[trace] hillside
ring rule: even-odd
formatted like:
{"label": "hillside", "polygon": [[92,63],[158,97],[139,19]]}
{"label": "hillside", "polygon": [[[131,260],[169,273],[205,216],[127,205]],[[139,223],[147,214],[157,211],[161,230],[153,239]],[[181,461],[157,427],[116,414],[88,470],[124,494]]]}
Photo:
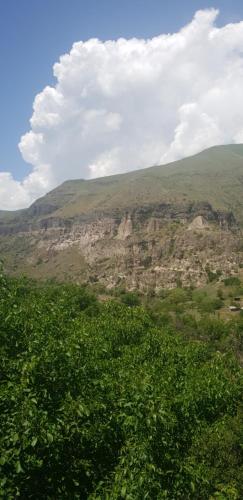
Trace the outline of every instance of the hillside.
{"label": "hillside", "polygon": [[35,202],[30,208],[16,212],[0,212],[0,256],[5,260],[8,270],[15,273],[24,272],[36,276],[53,276],[63,279],[69,278],[83,281],[90,280],[100,281],[109,286],[116,286],[121,282],[130,288],[136,287],[141,280],[146,287],[174,286],[180,280],[185,284],[194,283],[197,287],[207,279],[206,267],[215,272],[219,270],[225,275],[237,273],[241,263],[241,230],[243,223],[243,144],[213,147],[194,156],[166,165],[153,167],[124,174],[89,180],[69,180]]}
{"label": "hillside", "polygon": [[85,181],[71,181],[64,183],[58,191],[54,191],[50,196],[58,199],[60,195],[66,194],[73,190],[73,197],[58,210],[56,214],[66,217],[97,210],[110,210],[121,208],[140,207],[142,199],[144,204],[152,204],[164,202],[207,201],[217,208],[224,210],[232,210],[243,222],[243,145],[235,146],[224,146],[212,148],[192,157],[169,164],[137,171],[126,174]]}

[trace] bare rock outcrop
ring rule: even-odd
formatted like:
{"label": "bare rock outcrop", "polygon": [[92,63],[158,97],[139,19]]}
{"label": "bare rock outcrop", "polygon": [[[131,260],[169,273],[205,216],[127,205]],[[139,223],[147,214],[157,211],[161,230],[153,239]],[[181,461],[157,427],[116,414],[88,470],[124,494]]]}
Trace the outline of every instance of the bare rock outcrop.
{"label": "bare rock outcrop", "polygon": [[190,224],[189,223],[188,230],[201,230],[208,229],[209,227],[209,225],[205,218],[201,215],[197,216],[196,216]]}
{"label": "bare rock outcrop", "polygon": [[117,239],[124,240],[125,240],[130,236],[131,236],[133,229],[132,220],[130,214],[129,215],[125,215],[125,216],[122,220],[118,228]]}
{"label": "bare rock outcrop", "polygon": [[234,274],[243,261],[243,237],[232,213],[216,211],[207,202],[191,204],[167,204],[143,206],[122,213],[118,211],[88,214],[69,219],[51,216],[30,221],[0,224],[0,253],[4,256],[10,248],[9,270],[13,272],[23,272],[36,276],[58,276],[63,280],[69,276],[78,281],[98,281],[109,287],[124,285],[129,289],[137,287],[147,291],[152,288],[156,290],[166,287],[170,288],[180,284],[184,286],[200,286],[207,282],[209,270],[219,277],[219,269],[223,276]]}

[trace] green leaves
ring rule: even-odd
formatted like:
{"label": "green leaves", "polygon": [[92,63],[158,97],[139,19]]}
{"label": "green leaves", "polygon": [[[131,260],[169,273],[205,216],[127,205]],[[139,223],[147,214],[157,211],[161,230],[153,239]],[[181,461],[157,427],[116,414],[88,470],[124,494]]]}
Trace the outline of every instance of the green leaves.
{"label": "green leaves", "polygon": [[15,465],[15,467],[17,474],[22,473],[20,472],[24,472],[21,465],[20,461],[17,461]]}
{"label": "green leaves", "polygon": [[31,446],[34,447],[36,446],[38,439],[37,437],[33,437],[32,441],[31,442]]}
{"label": "green leaves", "polygon": [[[70,285],[38,285],[27,280],[13,280],[1,275],[0,314],[1,356],[0,403],[1,422],[0,433],[0,497],[5,498],[37,498],[117,499],[157,498],[162,499],[243,498],[243,423],[241,410],[243,378],[241,369],[232,353],[218,350],[218,345],[228,336],[229,328],[234,329],[236,339],[241,335],[241,323],[234,327],[217,320],[206,318],[196,323],[188,320],[189,340],[179,334],[170,326],[157,326],[156,321],[141,306],[137,307],[133,296],[129,295],[127,305],[112,301],[97,305],[96,300],[86,289]],[[167,303],[170,310],[179,304],[186,304],[188,292],[181,290],[172,293]]]}

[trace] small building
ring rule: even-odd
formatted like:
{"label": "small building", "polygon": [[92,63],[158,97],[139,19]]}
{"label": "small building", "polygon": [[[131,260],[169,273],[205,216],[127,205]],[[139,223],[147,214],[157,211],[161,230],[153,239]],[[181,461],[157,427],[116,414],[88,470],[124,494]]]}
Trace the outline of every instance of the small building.
{"label": "small building", "polygon": [[229,306],[229,310],[232,312],[235,312],[241,310],[241,308],[237,306]]}

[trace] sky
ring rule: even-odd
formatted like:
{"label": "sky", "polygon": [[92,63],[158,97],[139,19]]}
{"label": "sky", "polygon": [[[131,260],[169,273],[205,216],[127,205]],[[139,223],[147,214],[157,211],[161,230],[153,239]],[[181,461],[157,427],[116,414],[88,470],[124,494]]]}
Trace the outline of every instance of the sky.
{"label": "sky", "polygon": [[216,143],[243,142],[243,107],[242,103],[243,73],[243,1],[148,0],[0,0],[0,209],[18,209],[29,205],[37,198],[68,178],[83,178],[96,177],[161,163],[166,163],[197,152]]}

